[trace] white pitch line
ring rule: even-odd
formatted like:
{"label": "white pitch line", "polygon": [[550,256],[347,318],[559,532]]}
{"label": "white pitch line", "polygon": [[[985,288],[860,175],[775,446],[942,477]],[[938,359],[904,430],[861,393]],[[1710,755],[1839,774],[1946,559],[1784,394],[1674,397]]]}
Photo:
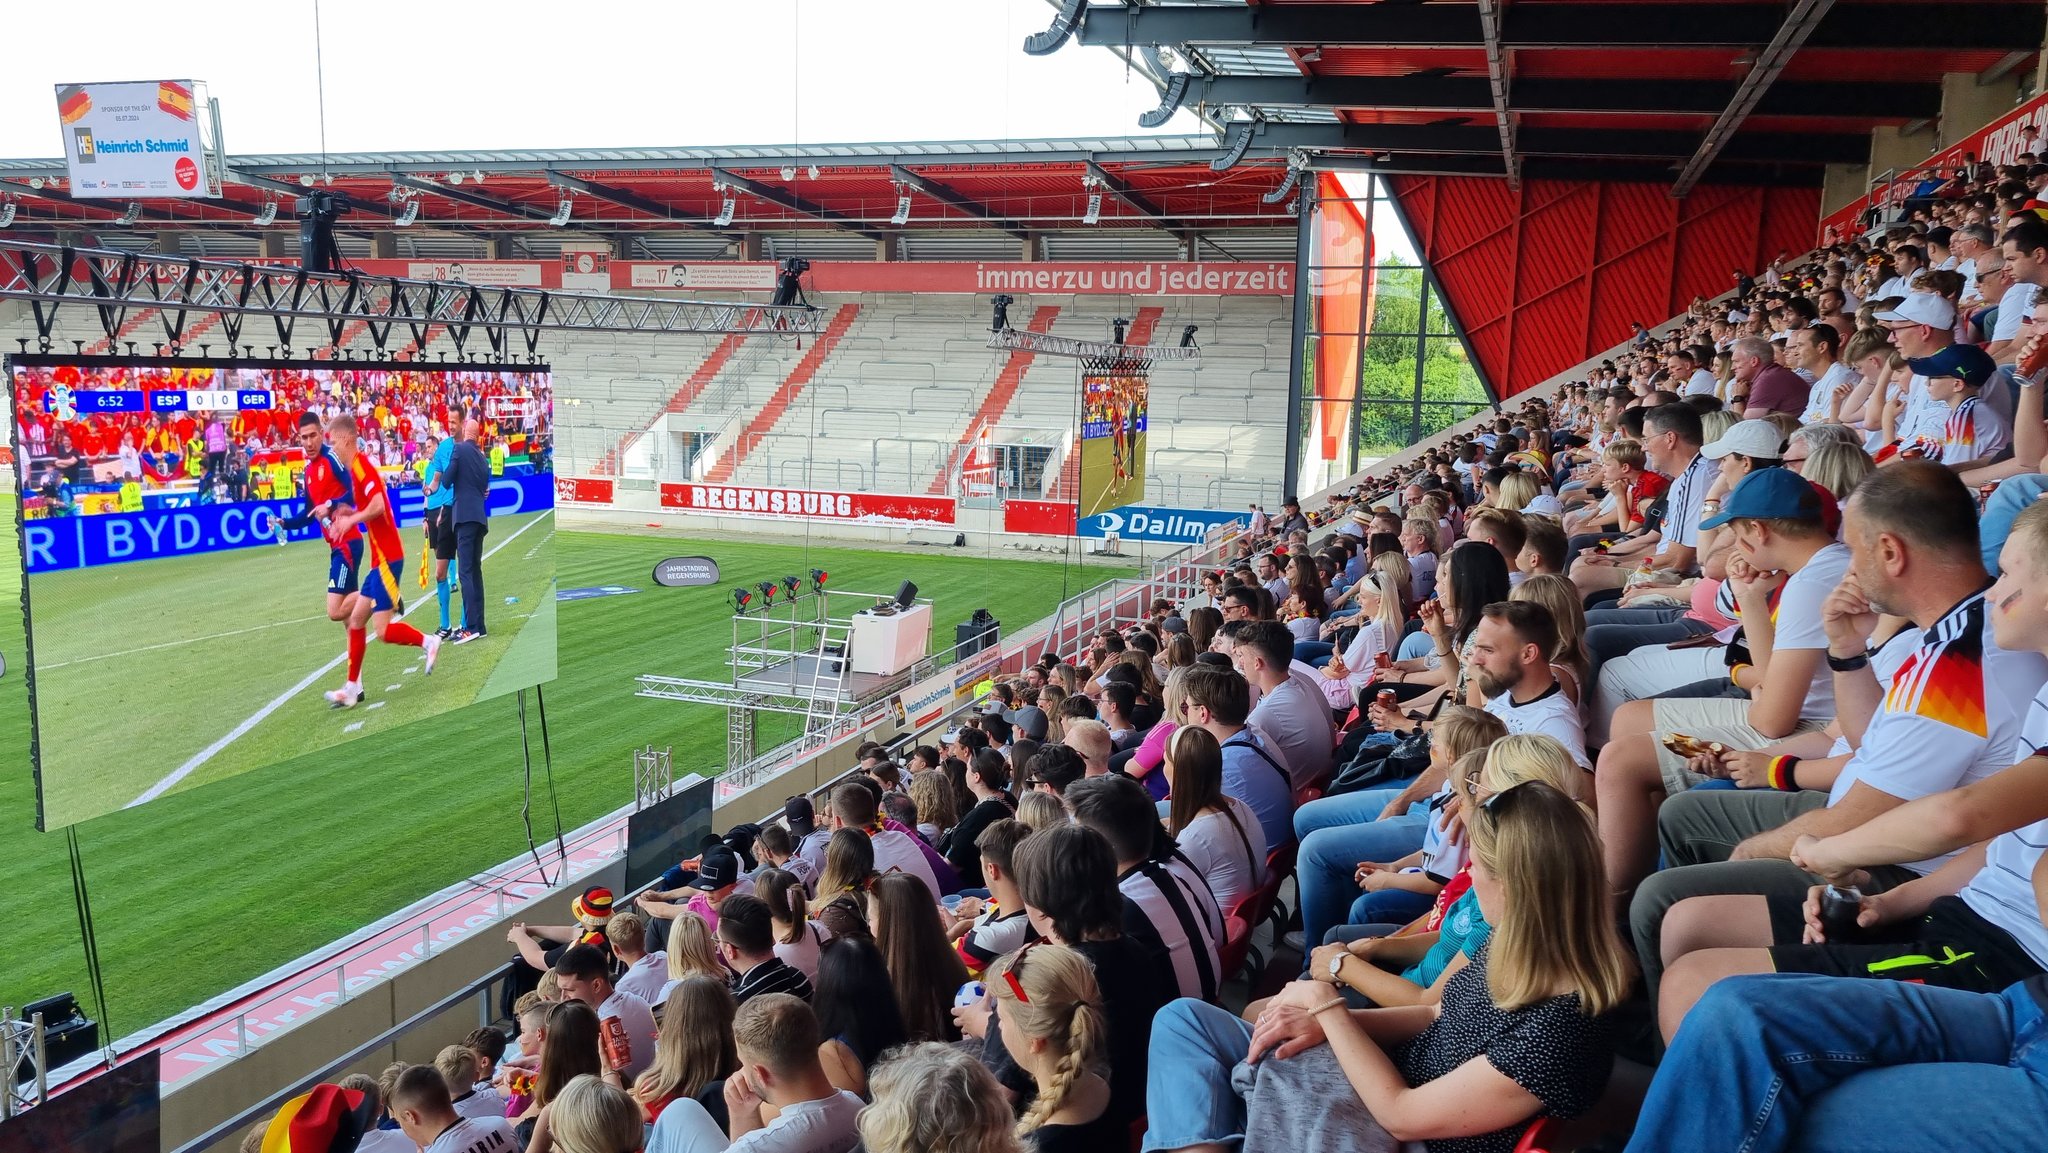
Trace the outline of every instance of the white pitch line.
{"label": "white pitch line", "polygon": [[323,615],[315,615],[291,620],[258,625],[200,637],[187,638],[154,644],[117,652],[101,653],[47,665],[38,665],[39,670],[48,671],[94,661],[124,657],[190,644],[204,643],[272,628],[329,619]]}
{"label": "white pitch line", "polygon": [[[345,662],[347,653],[342,653],[292,687],[274,698],[223,736],[209,745],[123,808],[134,807],[152,801],[171,789],[299,694]],[[486,552],[479,562],[487,560],[535,525],[553,516],[551,509],[531,520]],[[400,619],[428,603],[423,597],[409,605]]]}

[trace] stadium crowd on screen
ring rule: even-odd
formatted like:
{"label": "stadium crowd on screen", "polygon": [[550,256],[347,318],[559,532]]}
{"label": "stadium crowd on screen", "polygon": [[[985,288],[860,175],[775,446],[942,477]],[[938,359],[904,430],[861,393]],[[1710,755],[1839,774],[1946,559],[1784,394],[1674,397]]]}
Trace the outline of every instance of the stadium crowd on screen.
{"label": "stadium crowd on screen", "polygon": [[[2048,207],[2033,199],[2048,165],[1966,166],[1909,204],[1909,222],[1750,274],[1582,379],[1365,477],[1322,507],[1265,513],[1196,594],[1003,679],[983,710],[934,746],[862,748],[857,775],[698,849],[628,908],[600,888],[581,894],[574,925],[515,927],[516,1037],[486,1029],[427,1065],[336,1088],[336,1115],[373,1117],[363,1148],[679,1153],[700,1150],[1347,1150],[1506,1153],[1517,1148],[1821,1150],[2038,1147],[2048,1099],[2041,1035],[2048,998],[2048,870],[2048,431],[2040,372],[2048,358]],[[1302,931],[1250,1003],[1224,993],[1291,874]]]}

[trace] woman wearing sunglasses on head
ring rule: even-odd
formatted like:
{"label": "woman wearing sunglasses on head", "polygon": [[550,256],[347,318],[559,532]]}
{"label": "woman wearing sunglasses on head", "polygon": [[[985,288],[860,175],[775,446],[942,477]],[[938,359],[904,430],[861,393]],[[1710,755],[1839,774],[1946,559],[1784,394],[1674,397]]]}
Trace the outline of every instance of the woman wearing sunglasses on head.
{"label": "woman wearing sunglasses on head", "polygon": [[1625,997],[1634,974],[1613,928],[1598,840],[1590,817],[1571,797],[1541,782],[1528,782],[1500,792],[1478,806],[1467,821],[1473,890],[1493,931],[1465,968],[1446,981],[1440,1004],[1353,1011],[1321,981],[1297,982],[1282,993],[1256,1026],[1214,1007],[1184,999],[1170,1004],[1155,1022],[1149,1056],[1147,1150],[1244,1150],[1390,1151],[1404,1141],[1420,1141],[1433,1153],[1510,1153],[1532,1119],[1575,1116],[1591,1108],[1606,1088],[1614,1054],[1605,1015]]}

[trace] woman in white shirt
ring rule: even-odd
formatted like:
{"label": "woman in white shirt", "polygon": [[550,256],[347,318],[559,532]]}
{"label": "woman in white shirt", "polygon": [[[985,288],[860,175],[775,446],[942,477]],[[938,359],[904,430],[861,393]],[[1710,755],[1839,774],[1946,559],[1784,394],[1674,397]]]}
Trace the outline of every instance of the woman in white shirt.
{"label": "woman in white shirt", "polygon": [[832,935],[817,922],[806,918],[806,889],[793,873],[778,869],[766,869],[755,877],[754,893],[769,906],[774,939],[773,952],[781,960],[802,972],[807,980],[815,980],[821,947]]}
{"label": "woman in white shirt", "polygon": [[1209,731],[1193,725],[1183,725],[1169,738],[1164,769],[1171,790],[1165,824],[1187,858],[1206,879],[1219,908],[1229,911],[1255,891],[1264,880],[1267,847],[1259,820],[1245,803],[1222,792],[1222,761],[1219,744]]}

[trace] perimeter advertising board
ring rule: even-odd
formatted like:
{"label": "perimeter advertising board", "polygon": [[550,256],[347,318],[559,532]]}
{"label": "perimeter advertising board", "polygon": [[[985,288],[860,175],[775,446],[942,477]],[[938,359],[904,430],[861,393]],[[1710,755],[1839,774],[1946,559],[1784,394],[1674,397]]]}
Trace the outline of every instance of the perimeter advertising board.
{"label": "perimeter advertising board", "polygon": [[71,195],[80,198],[208,198],[220,195],[220,173],[207,154],[210,113],[204,85],[186,79],[136,82],[67,84],[56,87],[56,95]]}

